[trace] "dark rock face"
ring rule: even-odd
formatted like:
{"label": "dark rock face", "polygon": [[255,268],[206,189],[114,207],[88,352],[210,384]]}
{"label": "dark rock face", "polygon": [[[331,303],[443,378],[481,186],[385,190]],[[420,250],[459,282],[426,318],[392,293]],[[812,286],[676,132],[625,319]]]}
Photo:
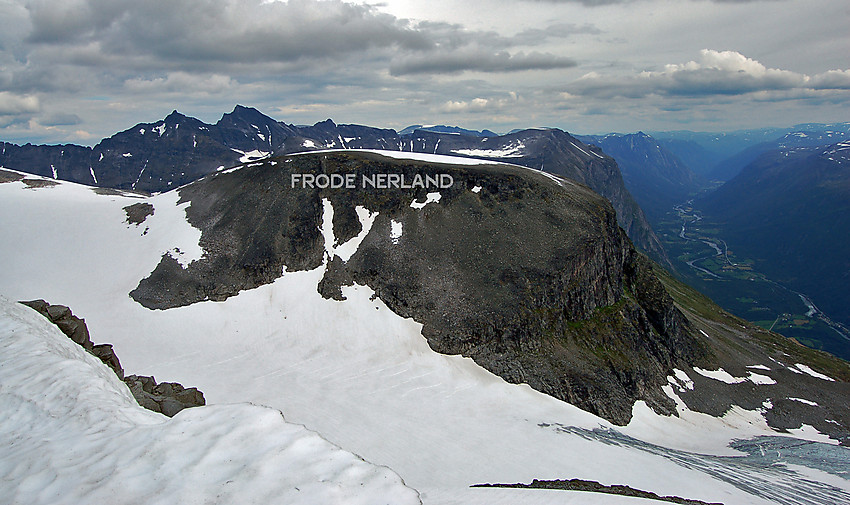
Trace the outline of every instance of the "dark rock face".
{"label": "dark rock face", "polygon": [[119,359],[115,354],[111,344],[92,344],[85,321],[75,316],[67,306],[50,304],[42,299],[19,302],[34,309],[55,324],[70,338],[113,370],[119,378],[125,382],[140,405],[145,408],[171,417],[184,408],[204,405],[205,401],[202,393],[195,388],[185,388],[177,383],[165,383],[157,384],[153,377],[131,375],[125,378]]}
{"label": "dark rock face", "polygon": [[165,382],[157,384],[154,377],[130,375],[124,379],[130,390],[141,406],[155,412],[159,412],[169,417],[173,417],[178,412],[185,408],[204,405],[205,401],[202,393],[195,388],[183,388],[181,384]]}
{"label": "dark rock face", "polygon": [[[542,173],[505,165],[458,166],[389,159],[379,155],[343,152],[279,158],[204,179],[180,189],[181,201],[191,201],[186,217],[202,232],[201,243],[206,257],[183,268],[169,255],[130,295],[147,308],[166,309],[208,299],[220,300],[279,278],[285,266],[288,271],[312,269],[322,265],[324,248],[321,232],[323,198],[333,205],[333,229],[338,244],[358,234],[362,228],[354,209],[360,205],[379,214],[356,253],[346,262],[332,257],[319,288],[324,297],[342,299],[341,285],[368,285],[395,313],[422,322],[429,345],[438,352],[465,355],[511,382],[521,382],[621,424],[628,422],[634,400],[643,399],[659,412],[672,413],[675,404],[661,392],[670,368],[705,359],[708,352],[689,336],[687,323],[653,275],[649,261],[637,253],[619,227],[611,204],[588,188],[569,181],[558,184]],[[332,189],[291,188],[290,174],[356,174],[358,183],[363,175],[395,173],[410,181],[418,174],[449,173],[455,184],[439,190],[442,199],[421,209],[411,208],[412,201],[423,202],[428,189]],[[394,240],[391,236],[392,221],[402,224],[403,234]]]}

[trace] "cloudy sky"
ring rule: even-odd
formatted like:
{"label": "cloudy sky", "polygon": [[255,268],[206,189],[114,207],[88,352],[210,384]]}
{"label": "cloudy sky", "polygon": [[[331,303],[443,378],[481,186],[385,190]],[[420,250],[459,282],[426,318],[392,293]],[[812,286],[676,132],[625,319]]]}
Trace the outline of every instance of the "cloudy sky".
{"label": "cloudy sky", "polygon": [[845,0],[286,0],[0,0],[0,141],[92,144],[135,123],[157,121],[174,109],[211,123],[240,102],[286,123],[309,124],[325,119],[399,129],[411,124],[448,124],[499,131],[536,126],[556,126],[575,133],[684,129],[712,131],[813,122],[850,121],[850,3]]}

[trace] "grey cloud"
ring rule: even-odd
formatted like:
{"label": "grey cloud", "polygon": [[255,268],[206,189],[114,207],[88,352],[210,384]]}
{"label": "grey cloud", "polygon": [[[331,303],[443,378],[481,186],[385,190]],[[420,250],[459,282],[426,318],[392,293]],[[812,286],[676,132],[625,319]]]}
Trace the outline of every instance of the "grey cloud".
{"label": "grey cloud", "polygon": [[81,124],[82,120],[78,115],[65,113],[56,113],[48,115],[44,118],[39,120],[39,123],[44,126],[67,126]]}
{"label": "grey cloud", "polygon": [[584,34],[600,34],[603,32],[591,24],[578,25],[570,23],[554,24],[542,29],[533,28],[524,30],[512,38],[513,42],[524,45],[530,45],[542,43],[553,38],[567,38],[575,35]]}
{"label": "grey cloud", "polygon": [[318,2],[306,0],[264,3],[259,0],[223,0],[120,2],[110,2],[106,0],[40,0],[29,5],[33,29],[28,38],[30,42],[64,47],[93,45],[100,53],[129,56],[148,55],[158,59],[218,63],[290,62],[303,58],[335,58],[376,47],[393,47],[422,50],[431,47],[433,43],[427,35],[388,15],[378,13],[368,6],[350,4],[337,0]]}
{"label": "grey cloud", "polygon": [[[361,73],[378,72],[388,67],[393,76],[427,73],[450,74],[466,71],[502,72],[566,68],[576,64],[570,59],[550,54],[517,52],[515,48],[538,45],[550,39],[567,37],[579,33],[596,33],[591,25],[555,24],[543,29],[526,30],[514,36],[505,36],[494,31],[471,31],[458,24],[435,22],[414,23],[376,11],[374,6],[350,4],[342,0],[290,0],[286,2],[265,2],[261,0],[222,0],[119,2],[107,0],[33,0],[26,4],[31,27],[25,40],[29,45],[28,60],[39,64],[17,66],[14,89],[21,91],[52,91],[64,75],[76,68],[93,75],[103,69],[104,78],[135,89],[175,86],[174,73],[217,74],[239,77],[250,75],[273,81],[295,73],[313,73],[318,80],[352,65]],[[87,80],[101,77],[86,74]]]}
{"label": "grey cloud", "polygon": [[486,50],[470,50],[444,53],[429,53],[408,56],[395,61],[390,68],[391,74],[396,76],[414,74],[454,74],[467,71],[490,72],[513,72],[531,70],[547,70],[569,68],[577,66],[576,62],[572,59],[546,53],[531,52],[527,54],[523,52],[512,54],[506,51],[502,51],[494,53]]}

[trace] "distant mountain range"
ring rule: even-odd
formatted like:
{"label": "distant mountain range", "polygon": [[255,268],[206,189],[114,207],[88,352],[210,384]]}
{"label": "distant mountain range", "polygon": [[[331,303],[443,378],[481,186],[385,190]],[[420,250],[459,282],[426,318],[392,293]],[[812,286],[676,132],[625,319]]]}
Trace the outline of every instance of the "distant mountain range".
{"label": "distant mountain range", "polygon": [[0,143],[0,165],[46,177],[97,186],[155,193],[169,190],[228,167],[274,155],[323,149],[378,149],[475,157],[508,162],[567,177],[587,185],[611,201],[617,212],[618,221],[635,243],[655,259],[667,264],[665,253],[640,207],[626,188],[616,162],[598,149],[591,148],[566,132],[554,129],[529,129],[502,136],[488,136],[491,132],[477,132],[451,127],[408,128],[405,133],[358,125],[336,124],[329,119],[311,126],[296,126],[276,121],[255,109],[239,105],[212,125],[174,111],[163,120],[152,123],[142,123],[105,139],[93,147],[70,145],[23,145]]}
{"label": "distant mountain range", "polygon": [[634,134],[612,134],[601,136],[578,136],[584,142],[597,145],[606,153],[617,161],[627,188],[642,208],[650,217],[650,221],[659,219],[675,205],[687,199],[706,185],[704,178],[696,174],[679,158],[654,138],[642,132]]}
{"label": "distant mountain range", "polygon": [[832,144],[850,138],[850,122],[821,124],[817,123],[806,123],[784,128],[769,128],[737,131],[725,133],[713,133],[682,131],[656,132],[649,133],[663,146],[684,161],[687,166],[696,173],[710,180],[726,181],[734,177],[745,166],[765,151],[787,147],[796,147]]}

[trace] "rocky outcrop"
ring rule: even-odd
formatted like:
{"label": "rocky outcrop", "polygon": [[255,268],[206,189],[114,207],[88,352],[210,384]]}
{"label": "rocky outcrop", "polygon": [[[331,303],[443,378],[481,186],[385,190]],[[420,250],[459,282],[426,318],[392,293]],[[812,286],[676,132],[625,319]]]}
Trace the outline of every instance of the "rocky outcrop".
{"label": "rocky outcrop", "polygon": [[73,341],[100,360],[115,372],[118,377],[126,383],[134,397],[142,407],[171,417],[184,408],[205,405],[205,400],[202,393],[195,388],[185,388],[177,383],[165,383],[157,384],[153,377],[131,375],[126,377],[117,356],[114,352],[111,344],[94,344],[91,340],[85,320],[75,316],[66,305],[52,305],[41,299],[19,302],[34,309],[52,322]]}
{"label": "rocky outcrop", "polygon": [[171,417],[184,408],[205,405],[205,400],[202,393],[195,388],[185,388],[179,383],[162,382],[158,384],[153,376],[145,376],[129,375],[124,380],[134,397],[142,407]]}
{"label": "rocky outcrop", "polygon": [[535,479],[529,484],[520,483],[512,484],[477,484],[470,487],[484,487],[527,489],[540,489],[559,490],[578,491],[636,497],[651,500],[687,505],[723,505],[719,503],[709,503],[699,500],[687,499],[676,496],[661,496],[655,493],[636,489],[630,486],[622,485],[605,485],[598,482],[579,479],[559,480],[541,480]]}
{"label": "rocky outcrop", "polygon": [[143,202],[127,206],[123,209],[127,216],[126,222],[129,224],[140,225],[150,216],[154,214],[154,207],[149,203]]}

